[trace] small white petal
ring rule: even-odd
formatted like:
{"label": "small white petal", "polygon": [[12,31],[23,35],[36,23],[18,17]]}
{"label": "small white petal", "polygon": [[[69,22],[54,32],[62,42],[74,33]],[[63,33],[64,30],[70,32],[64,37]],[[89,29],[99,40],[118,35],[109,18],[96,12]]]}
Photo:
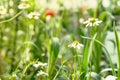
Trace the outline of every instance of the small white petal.
{"label": "small white petal", "polygon": [[90,18],[86,21],[82,23],[86,24],[86,27],[91,26],[89,27],[93,26],[97,26],[103,21],[96,19],[98,18]]}
{"label": "small white petal", "polygon": [[38,64],[33,64],[34,67],[37,68],[41,65]]}
{"label": "small white petal", "polygon": [[41,70],[37,73],[37,76],[46,75],[46,76],[49,75]]}
{"label": "small white petal", "polygon": [[117,78],[117,77],[110,75],[106,77],[105,80],[116,80]]}
{"label": "small white petal", "polygon": [[78,49],[80,49],[80,46],[78,45],[75,47]]}
{"label": "small white petal", "polygon": [[92,25],[93,27],[93,24],[91,23],[89,23],[91,28]]}
{"label": "small white petal", "polygon": [[87,23],[86,27],[88,27],[90,24],[91,23]]}
{"label": "small white petal", "polygon": [[27,17],[31,19],[33,18],[34,19],[39,19],[40,14],[37,12],[32,12],[30,13],[29,13]]}
{"label": "small white petal", "polygon": [[82,45],[84,44],[80,44],[77,40],[72,43],[67,46],[70,47],[71,47],[79,49],[84,46]]}
{"label": "small white petal", "polygon": [[5,15],[7,13],[7,9],[3,6],[0,6],[0,15]]}
{"label": "small white petal", "polygon": [[17,8],[22,9],[26,9],[30,7],[30,5],[24,2],[23,2],[17,6],[19,7]]}
{"label": "small white petal", "polygon": [[79,21],[81,24],[85,21],[84,20],[83,18],[80,18]]}

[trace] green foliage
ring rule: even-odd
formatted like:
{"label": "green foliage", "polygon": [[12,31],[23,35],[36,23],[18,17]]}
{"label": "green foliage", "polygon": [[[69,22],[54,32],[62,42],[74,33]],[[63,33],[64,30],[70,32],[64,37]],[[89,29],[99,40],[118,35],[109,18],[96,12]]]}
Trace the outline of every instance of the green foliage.
{"label": "green foliage", "polygon": [[[56,0],[58,1],[50,0],[0,0],[0,80],[105,80],[110,77],[116,78],[120,79],[120,39],[119,34],[120,10],[119,5],[120,7],[120,0],[109,0],[106,8],[103,2],[108,0],[96,0],[96,5],[94,8],[88,4],[89,0],[74,0],[66,2],[66,0]],[[111,58],[116,58],[115,60]]]}

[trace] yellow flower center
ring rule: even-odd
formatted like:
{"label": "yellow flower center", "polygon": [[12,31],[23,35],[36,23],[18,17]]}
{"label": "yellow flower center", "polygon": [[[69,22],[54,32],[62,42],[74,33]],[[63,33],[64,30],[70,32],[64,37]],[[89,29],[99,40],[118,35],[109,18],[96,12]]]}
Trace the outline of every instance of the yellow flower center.
{"label": "yellow flower center", "polygon": [[93,18],[89,21],[92,23],[96,22],[96,18]]}
{"label": "yellow flower center", "polygon": [[73,43],[74,45],[78,45],[79,43],[76,39]]}
{"label": "yellow flower center", "polygon": [[37,15],[35,14],[31,15],[34,17]]}

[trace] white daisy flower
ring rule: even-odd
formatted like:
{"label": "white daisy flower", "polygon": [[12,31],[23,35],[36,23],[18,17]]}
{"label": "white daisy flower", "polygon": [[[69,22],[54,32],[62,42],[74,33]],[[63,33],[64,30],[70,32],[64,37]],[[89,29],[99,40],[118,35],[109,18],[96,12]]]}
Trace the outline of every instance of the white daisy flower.
{"label": "white daisy flower", "polygon": [[83,23],[86,24],[87,28],[89,25],[90,27],[93,26],[97,26],[103,21],[96,19],[98,18],[89,18],[88,20]]}
{"label": "white daisy flower", "polygon": [[30,5],[26,2],[21,2],[18,6],[19,9],[26,9],[30,7]]}
{"label": "white daisy flower", "polygon": [[37,76],[46,75],[46,76],[49,75],[41,70],[39,72],[38,70]]}
{"label": "white daisy flower", "polygon": [[0,15],[5,15],[7,12],[6,8],[4,6],[0,6]]}
{"label": "white daisy flower", "polygon": [[40,13],[36,12],[32,12],[30,13],[29,13],[27,17],[31,19],[33,18],[34,19],[39,19]]}
{"label": "white daisy flower", "polygon": [[68,47],[71,47],[79,49],[82,47],[84,47],[84,45],[79,43],[76,39],[74,42],[68,45]]}
{"label": "white daisy flower", "polygon": [[117,77],[110,75],[106,77],[105,80],[116,80],[117,78]]}

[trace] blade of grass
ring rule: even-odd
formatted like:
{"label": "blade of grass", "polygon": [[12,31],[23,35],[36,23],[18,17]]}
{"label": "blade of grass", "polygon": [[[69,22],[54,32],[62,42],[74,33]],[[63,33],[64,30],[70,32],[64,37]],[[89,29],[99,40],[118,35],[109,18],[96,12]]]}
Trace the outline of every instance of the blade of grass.
{"label": "blade of grass", "polygon": [[92,50],[95,38],[96,38],[97,34],[96,33],[93,37],[91,43],[90,41],[90,45],[89,47],[89,43],[88,41],[84,50],[83,65],[83,67],[86,73],[87,70],[87,67],[89,63],[90,58],[92,53]]}
{"label": "blade of grass", "polygon": [[58,56],[59,50],[59,39],[57,38],[53,38],[51,45],[49,54],[48,55],[48,69],[49,79],[52,80],[53,78],[53,72],[54,74],[53,70],[54,72],[54,67]]}
{"label": "blade of grass", "polygon": [[21,75],[20,80],[23,80],[23,78],[25,74],[25,73],[30,66],[35,63],[37,62],[35,61],[31,61],[33,62],[28,63],[23,70]]}
{"label": "blade of grass", "polygon": [[118,58],[118,79],[120,79],[120,41],[117,30],[115,26],[115,22],[114,25],[114,29],[116,41],[117,48]]}
{"label": "blade of grass", "polygon": [[[102,43],[98,40],[94,39],[95,41],[96,42],[100,44],[104,49],[106,51],[105,55],[106,55],[112,69],[112,72],[114,76],[116,76],[115,67],[114,69],[114,64],[113,64],[110,56],[109,53],[103,43]],[[82,36],[81,37],[85,39],[92,40],[93,38]]]}

